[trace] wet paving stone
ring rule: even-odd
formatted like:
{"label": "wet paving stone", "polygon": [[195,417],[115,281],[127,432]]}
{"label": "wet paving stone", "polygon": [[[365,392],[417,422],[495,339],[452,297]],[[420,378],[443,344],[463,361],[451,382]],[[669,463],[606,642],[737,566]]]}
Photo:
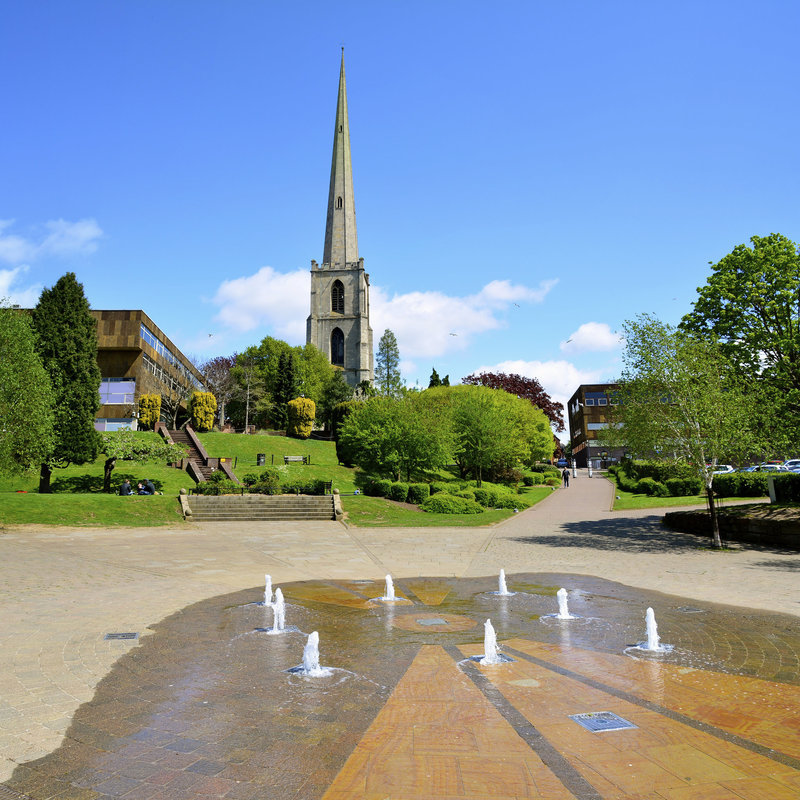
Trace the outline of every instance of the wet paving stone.
{"label": "wet paving stone", "polygon": [[[513,796],[560,798],[632,797],[626,764],[637,762],[652,778],[654,800],[686,797],[699,779],[710,798],[752,780],[769,780],[776,797],[800,787],[800,620],[787,616],[698,603],[581,575],[507,575],[511,597],[496,596],[496,579],[420,578],[394,582],[402,602],[381,603],[382,582],[320,581],[284,585],[287,623],[299,630],[271,636],[272,610],[256,604],[264,590],[258,587],[203,601],[161,622],[124,655],[73,718],[62,746],[50,755],[20,766],[5,786],[8,791],[33,798],[190,798],[207,797],[324,800],[371,797],[391,798],[476,797],[494,780],[493,762],[511,759],[497,781]],[[466,659],[482,652],[484,620],[491,619],[499,642],[514,652],[514,663],[482,668]],[[580,731],[569,714],[612,712],[632,721],[637,730],[603,734]],[[304,643],[312,630],[319,633],[322,665],[333,668],[329,677],[312,678],[286,672],[301,663]],[[645,639],[645,609],[654,608],[662,641],[675,647],[670,653],[656,656],[627,649]],[[566,586],[573,620],[558,620],[555,592]]]}

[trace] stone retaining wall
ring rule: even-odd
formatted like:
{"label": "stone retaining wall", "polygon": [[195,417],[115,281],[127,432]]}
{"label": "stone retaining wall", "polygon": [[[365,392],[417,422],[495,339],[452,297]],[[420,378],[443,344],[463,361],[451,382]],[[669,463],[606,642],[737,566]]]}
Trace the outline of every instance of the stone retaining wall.
{"label": "stone retaining wall", "polygon": [[[800,550],[800,518],[796,515],[781,514],[781,509],[771,509],[767,506],[764,510],[747,514],[727,514],[723,511],[719,515],[720,533],[723,540],[745,542],[773,546],[785,549]],[[711,526],[709,512],[705,510],[667,512],[663,521],[668,528],[705,537],[711,537]]]}

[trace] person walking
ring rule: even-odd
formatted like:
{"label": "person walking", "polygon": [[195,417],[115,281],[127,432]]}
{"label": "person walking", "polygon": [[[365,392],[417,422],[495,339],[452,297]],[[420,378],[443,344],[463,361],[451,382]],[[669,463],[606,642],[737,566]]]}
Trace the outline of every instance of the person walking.
{"label": "person walking", "polygon": [[568,469],[564,468],[562,475],[561,473],[564,488],[568,488],[570,480],[570,474]]}

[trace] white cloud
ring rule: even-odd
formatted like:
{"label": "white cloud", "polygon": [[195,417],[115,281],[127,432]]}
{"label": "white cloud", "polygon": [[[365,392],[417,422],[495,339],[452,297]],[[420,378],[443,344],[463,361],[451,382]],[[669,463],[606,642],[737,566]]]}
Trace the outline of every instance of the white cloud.
{"label": "white cloud", "polygon": [[43,226],[45,232],[44,236],[26,238],[22,236],[5,232],[13,225],[14,220],[0,220],[0,260],[10,264],[19,264],[48,256],[61,256],[94,252],[103,233],[95,219],[84,219],[73,223],[60,219],[46,222]]}
{"label": "white cloud", "polygon": [[0,269],[0,298],[12,305],[18,305],[24,308],[29,308],[35,306],[38,300],[42,287],[41,285],[35,285],[25,288],[15,287],[21,275],[29,269],[26,265],[22,265],[13,269],[7,270]]}
{"label": "white cloud", "polygon": [[561,351],[567,353],[599,352],[615,350],[620,347],[623,339],[619,333],[611,331],[610,327],[604,323],[588,322],[583,324],[564,341],[560,343]]}
{"label": "white cloud", "polygon": [[[390,296],[378,286],[372,286],[370,293],[370,318],[376,345],[384,330],[391,329],[399,340],[402,359],[439,357],[445,354],[466,349],[474,335],[503,327],[506,323],[499,314],[514,305],[542,302],[557,281],[548,279],[535,288],[514,284],[506,280],[497,280],[489,283],[476,294],[464,297],[457,297],[434,291],[418,291]],[[270,267],[263,267],[253,275],[225,281],[219,287],[212,301],[220,308],[215,320],[238,332],[245,332],[261,327],[268,327],[290,342],[303,342],[305,338],[305,320],[309,312],[310,276],[304,269],[282,274]]]}
{"label": "white cloud", "polygon": [[498,280],[490,282],[474,295],[459,297],[433,291],[419,291],[389,296],[378,285],[371,288],[371,322],[376,339],[388,328],[394,332],[401,346],[401,355],[405,358],[431,358],[466,349],[474,335],[506,326],[498,313],[520,303],[541,302],[555,284],[555,280],[544,281],[535,289]]}
{"label": "white cloud", "polygon": [[310,277],[308,270],[299,270],[288,273],[279,273],[267,265],[253,275],[222,282],[213,300],[221,309],[214,319],[239,332],[245,332],[263,326],[273,327],[276,333],[291,343],[305,342],[305,320],[309,313]]}

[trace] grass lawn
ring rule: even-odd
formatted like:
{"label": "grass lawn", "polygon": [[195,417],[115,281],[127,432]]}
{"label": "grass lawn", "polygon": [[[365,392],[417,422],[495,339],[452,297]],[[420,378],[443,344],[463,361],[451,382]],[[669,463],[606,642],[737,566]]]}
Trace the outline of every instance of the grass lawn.
{"label": "grass lawn", "polygon": [[55,525],[83,527],[143,527],[184,524],[176,494],[160,496],[136,496],[122,497],[118,495],[96,494],[0,494],[0,525],[19,524]]}
{"label": "grass lawn", "polygon": [[[104,458],[100,456],[94,463],[54,470],[51,483],[53,495],[38,495],[38,473],[22,477],[0,476],[0,525],[23,524],[82,526],[139,526],[180,524],[182,520],[176,498],[181,488],[192,489],[193,482],[187,473],[161,464],[141,464],[119,461],[112,475],[112,487],[116,493],[124,478],[128,477],[134,489],[138,481],[149,478],[165,496],[123,498],[116,494],[108,495],[102,492]],[[452,515],[428,513],[381,498],[354,495],[356,471],[339,465],[333,441],[300,440],[279,436],[208,433],[198,435],[210,457],[229,457],[236,460],[234,470],[238,477],[260,471],[256,457],[259,452],[266,454],[266,466],[275,466],[283,476],[330,481],[342,494],[342,503],[350,524],[357,526],[441,527],[472,527],[489,525],[512,516],[513,510],[490,510],[474,515]],[[525,497],[538,502],[551,493],[550,487],[530,487],[523,490]],[[308,455],[312,463],[283,465],[283,455]],[[443,472],[440,479],[449,477]]]}
{"label": "grass lawn", "polygon": [[[487,510],[479,514],[440,514],[430,513],[382,498],[358,495],[341,497],[347,523],[359,527],[474,527],[490,525],[506,519],[515,513],[510,509],[499,509]],[[537,503],[552,493],[551,487],[531,487],[524,491],[524,497]]]}
{"label": "grass lawn", "polygon": [[706,504],[706,494],[698,495],[674,497],[655,497],[642,494],[627,492],[616,487],[615,492],[615,499],[611,510],[624,510],[702,505]]}

